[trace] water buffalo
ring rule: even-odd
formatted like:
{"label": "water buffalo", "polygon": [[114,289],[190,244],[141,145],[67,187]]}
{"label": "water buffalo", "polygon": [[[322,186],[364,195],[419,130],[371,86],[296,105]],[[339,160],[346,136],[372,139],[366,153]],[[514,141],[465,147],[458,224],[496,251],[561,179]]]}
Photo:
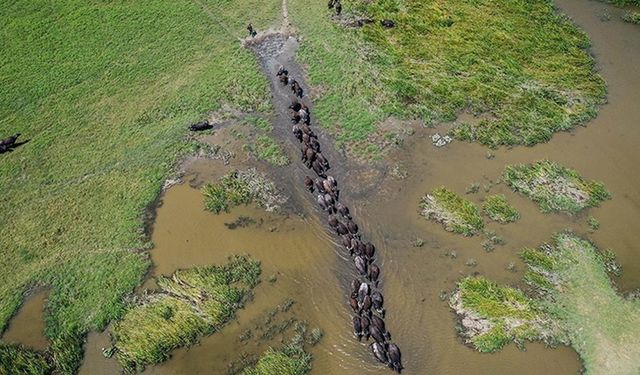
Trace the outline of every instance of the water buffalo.
{"label": "water buffalo", "polygon": [[363,258],[367,259],[368,262],[368,259],[366,257],[365,251],[366,249],[365,245],[361,242],[359,242],[357,252],[363,256]]}
{"label": "water buffalo", "polygon": [[325,193],[326,193],[323,186],[322,181],[320,178],[316,178],[314,181],[314,183],[318,191],[324,194]]}
{"label": "water buffalo", "polygon": [[298,102],[299,101],[294,99],[291,104],[288,108],[296,112],[298,112],[301,108],[301,104]]}
{"label": "water buffalo", "polygon": [[20,137],[21,133],[17,133],[13,135],[4,139],[0,140],[0,154],[5,152],[10,151],[15,147],[18,146],[16,143],[18,137]]}
{"label": "water buffalo", "polygon": [[392,339],[389,333],[386,329],[385,324],[383,319],[374,314],[371,316],[371,320],[372,326],[376,327],[382,335],[382,336],[388,340]]}
{"label": "water buffalo", "polygon": [[370,316],[371,315],[371,311],[372,301],[370,296],[368,294],[364,299],[360,307],[361,307],[361,313],[364,317],[366,315]]}
{"label": "water buffalo", "polygon": [[363,303],[365,297],[369,295],[370,291],[369,285],[366,283],[360,283],[357,294],[357,298],[359,303]]}
{"label": "water buffalo", "polygon": [[374,291],[372,294],[372,300],[374,309],[384,317],[385,313],[385,311],[383,307],[383,298],[382,294],[378,291]]}
{"label": "water buffalo", "polygon": [[204,120],[204,121],[194,124],[190,125],[189,128],[190,131],[202,131],[210,129],[214,128],[213,127],[208,121],[209,120]]}
{"label": "water buffalo", "polygon": [[334,214],[329,214],[328,218],[328,222],[331,227],[333,228],[337,227],[338,222],[339,223],[337,219]]}
{"label": "water buffalo", "polygon": [[333,187],[329,181],[325,179],[325,180],[322,181],[323,187],[326,192],[332,194],[334,190]]}
{"label": "water buffalo", "polygon": [[[326,202],[329,204],[333,205],[335,202],[331,194],[327,193],[326,193],[324,197]],[[347,228],[349,228],[348,225]]]}
{"label": "water buffalo", "polygon": [[327,180],[335,187],[337,187],[337,182],[333,176],[327,176]]}
{"label": "water buffalo", "polygon": [[375,264],[371,264],[369,267],[368,277],[371,282],[377,287],[378,283],[378,279],[380,272],[380,271],[379,267]]}
{"label": "water buffalo", "polygon": [[293,125],[292,130],[292,132],[296,138],[299,142],[302,142],[302,137],[303,133],[299,126],[295,125]]}
{"label": "water buffalo", "polygon": [[314,192],[314,184],[312,179],[308,176],[308,175],[304,177],[304,183],[307,189],[312,193]]}
{"label": "water buffalo", "polygon": [[330,168],[329,164],[325,157],[321,154],[323,153],[317,153],[317,158],[318,160],[326,170],[329,170]]}
{"label": "water buffalo", "polygon": [[354,237],[352,237],[351,241],[351,245],[352,249],[356,254],[357,255],[361,255],[360,249],[359,244],[360,246],[360,241]]}
{"label": "water buffalo", "polygon": [[326,211],[328,207],[327,204],[324,199],[323,195],[318,195],[317,198],[317,202],[320,207],[323,211]]}
{"label": "water buffalo", "polygon": [[357,301],[354,297],[350,297],[349,299],[349,303],[354,313],[358,313],[359,311],[359,309]]}
{"label": "water buffalo", "polygon": [[348,207],[347,207],[340,203],[337,203],[336,206],[337,211],[344,217],[348,219],[351,219],[351,216]]}
{"label": "water buffalo", "polygon": [[302,141],[305,145],[309,145],[310,143],[310,139],[309,135],[303,133],[302,136]]}
{"label": "water buffalo", "polygon": [[305,153],[304,160],[308,162],[309,163],[313,163],[316,157],[316,153],[310,148],[306,148]]}
{"label": "water buffalo", "polygon": [[362,256],[356,256],[354,260],[357,271],[362,275],[367,275],[367,263]]}
{"label": "water buffalo", "polygon": [[363,335],[360,317],[356,315],[356,316],[353,317],[353,327],[354,333],[360,342]]}
{"label": "water buffalo", "polygon": [[325,170],[321,164],[318,160],[314,160],[311,164],[311,167],[314,171],[320,177],[326,177],[326,175]]}
{"label": "water buffalo", "polygon": [[294,124],[298,124],[301,120],[301,116],[296,113],[292,113],[291,116],[291,122]]}
{"label": "water buffalo", "polygon": [[354,234],[354,235],[358,233],[358,226],[352,220],[348,220],[346,224],[348,229],[350,233]]}
{"label": "water buffalo", "polygon": [[373,324],[370,327],[369,331],[372,338],[377,342],[381,344],[384,344],[386,340],[382,332]]}
{"label": "water buffalo", "polygon": [[370,327],[371,323],[368,317],[364,316],[362,316],[361,319],[361,326],[363,334],[365,338],[365,340],[368,340],[370,336]]}
{"label": "water buffalo", "polygon": [[344,224],[340,223],[338,223],[338,225],[336,228],[337,233],[340,235],[344,235],[348,234],[348,230]]}
{"label": "water buffalo", "polygon": [[289,77],[286,75],[281,75],[279,78],[280,83],[284,86],[288,85],[289,81]]}
{"label": "water buffalo", "polygon": [[357,298],[358,294],[360,288],[361,282],[356,279],[353,279],[350,285],[351,287],[351,296],[355,298],[356,296]]}
{"label": "water buffalo", "polygon": [[374,257],[375,253],[375,247],[371,242],[367,242],[365,245],[365,252],[370,261],[372,261]]}
{"label": "water buffalo", "polygon": [[352,251],[351,242],[351,238],[348,236],[350,235],[345,235],[341,236],[341,242],[342,244],[348,251]]}
{"label": "water buffalo", "polygon": [[382,363],[386,365],[388,365],[388,358],[385,350],[383,346],[377,342],[375,342],[371,344],[371,350],[376,359]]}
{"label": "water buffalo", "polygon": [[310,145],[316,152],[320,152],[320,143],[314,138],[310,138]]}
{"label": "water buffalo", "polygon": [[388,346],[388,350],[390,363],[390,367],[398,373],[400,373],[403,368],[401,362],[401,354],[399,349],[397,345],[391,342]]}
{"label": "water buffalo", "polygon": [[280,65],[278,71],[277,70],[276,76],[288,75],[288,70],[282,65]]}
{"label": "water buffalo", "polygon": [[392,20],[386,19],[384,19],[380,21],[381,25],[386,28],[391,28],[395,27],[395,22]]}

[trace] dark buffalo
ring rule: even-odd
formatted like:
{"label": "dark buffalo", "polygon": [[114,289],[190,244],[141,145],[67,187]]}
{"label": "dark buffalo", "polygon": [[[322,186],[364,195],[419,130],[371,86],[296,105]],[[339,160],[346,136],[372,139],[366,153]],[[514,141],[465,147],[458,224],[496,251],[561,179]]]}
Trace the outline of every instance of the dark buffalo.
{"label": "dark buffalo", "polygon": [[370,334],[373,339],[377,342],[381,344],[384,344],[386,340],[382,332],[373,324],[370,327]]}
{"label": "dark buffalo", "polygon": [[395,27],[395,22],[392,20],[386,19],[384,19],[380,21],[381,25],[386,28],[391,28]]}
{"label": "dark buffalo", "polygon": [[351,219],[351,216],[348,207],[347,207],[340,203],[337,203],[336,206],[337,211],[344,217],[348,219]]}
{"label": "dark buffalo", "polygon": [[324,167],[321,164],[318,160],[314,160],[311,164],[311,166],[314,171],[319,177],[323,177],[323,179],[326,175]]}
{"label": "dark buffalo", "polygon": [[350,233],[354,234],[354,235],[358,233],[358,226],[352,220],[348,220],[346,225]]}
{"label": "dark buffalo", "polygon": [[314,138],[310,138],[310,145],[316,152],[320,152],[320,143]]}
{"label": "dark buffalo", "polygon": [[329,204],[333,205],[335,202],[332,196],[328,193],[326,193],[324,197],[326,202]]}
{"label": "dark buffalo", "polygon": [[399,349],[397,345],[391,342],[388,346],[388,350],[390,363],[390,367],[394,369],[397,373],[401,373],[401,371],[403,368],[401,362],[401,354]]}
{"label": "dark buffalo", "polygon": [[360,304],[363,303],[365,297],[369,295],[370,291],[369,285],[366,283],[361,283],[358,289],[357,296],[358,301]]}
{"label": "dark buffalo", "polygon": [[371,242],[367,242],[365,245],[365,252],[367,256],[370,260],[373,260],[375,253],[375,247]]}
{"label": "dark buffalo", "polygon": [[337,233],[340,235],[344,235],[348,234],[348,230],[344,224],[340,223],[338,223],[338,225],[336,228]]}
{"label": "dark buffalo", "polygon": [[372,300],[374,309],[384,317],[385,313],[385,311],[383,307],[383,303],[384,303],[382,294],[378,291],[377,290],[372,293]]}
{"label": "dark buffalo", "polygon": [[329,225],[333,228],[337,227],[338,222],[339,223],[335,215],[331,214],[328,217],[328,221]]}
{"label": "dark buffalo", "polygon": [[317,153],[317,158],[318,160],[323,166],[326,170],[329,170],[330,168],[329,164],[325,157],[321,154],[323,153]]}
{"label": "dark buffalo", "polygon": [[288,108],[296,112],[297,112],[301,109],[302,105],[296,100],[294,99],[291,104]]}
{"label": "dark buffalo", "polygon": [[371,315],[371,311],[372,301],[370,296],[368,294],[364,299],[361,305],[361,314],[364,315],[370,316]]}
{"label": "dark buffalo", "polygon": [[371,350],[376,359],[382,363],[386,365],[388,365],[388,359],[384,346],[377,342],[375,342],[371,344]]}
{"label": "dark buffalo", "polygon": [[327,176],[327,180],[335,187],[337,187],[337,181],[333,178],[335,177],[329,176]]}
{"label": "dark buffalo", "polygon": [[195,124],[190,125],[189,128],[190,131],[202,131],[210,129],[211,129],[214,127],[206,120],[203,121]]}
{"label": "dark buffalo", "polygon": [[352,308],[354,313],[358,313],[359,311],[359,309],[357,301],[354,297],[350,297],[349,299],[349,303],[351,307]]}
{"label": "dark buffalo", "polygon": [[370,322],[369,318],[365,316],[364,316],[362,317],[361,318],[361,325],[363,334],[366,340],[368,340],[370,336],[370,332],[369,331],[371,323]]}
{"label": "dark buffalo", "polygon": [[310,139],[309,135],[303,133],[302,136],[302,142],[307,145],[311,144],[310,143],[311,137]]}
{"label": "dark buffalo", "polygon": [[309,191],[313,193],[314,191],[314,184],[312,179],[311,179],[308,175],[304,177],[304,183],[306,187]]}
{"label": "dark buffalo", "polygon": [[371,282],[377,287],[380,271],[379,267],[375,264],[371,264],[369,267],[368,277]]}
{"label": "dark buffalo", "polygon": [[296,138],[299,142],[302,142],[302,137],[303,133],[301,129],[297,125],[293,125],[292,130],[292,132]]}
{"label": "dark buffalo", "polygon": [[328,208],[327,204],[324,199],[323,195],[318,195],[317,198],[317,202],[320,207],[323,211],[326,211]]}
{"label": "dark buffalo", "polygon": [[361,283],[357,279],[353,279],[350,285],[351,287],[351,296],[355,298],[356,296],[357,298],[359,290]]}
{"label": "dark buffalo", "polygon": [[315,185],[318,191],[324,194],[325,193],[327,193],[324,190],[323,185],[320,178],[316,178],[314,182]]}
{"label": "dark buffalo", "polygon": [[363,335],[360,317],[356,315],[356,316],[353,317],[353,327],[354,333],[360,342]]}
{"label": "dark buffalo", "polygon": [[357,271],[362,275],[367,275],[367,263],[362,256],[356,256],[354,260]]}
{"label": "dark buffalo", "polygon": [[375,326],[383,336],[385,338],[390,341],[390,335],[386,329],[386,327],[383,319],[374,314],[371,316],[371,320],[372,326]]}

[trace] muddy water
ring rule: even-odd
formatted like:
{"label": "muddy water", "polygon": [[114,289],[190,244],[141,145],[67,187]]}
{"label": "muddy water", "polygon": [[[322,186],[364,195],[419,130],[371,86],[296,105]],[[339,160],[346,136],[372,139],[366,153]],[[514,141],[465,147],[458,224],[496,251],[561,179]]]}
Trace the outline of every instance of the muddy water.
{"label": "muddy water", "polygon": [[48,294],[48,290],[41,290],[26,299],[23,305],[19,310],[15,317],[13,317],[8,328],[2,336],[2,342],[21,344],[39,350],[45,350],[49,344],[44,334],[45,325],[44,322],[44,315],[46,300]]}
{"label": "muddy water", "polygon": [[[454,317],[440,295],[453,289],[457,280],[469,274],[482,274],[501,283],[518,284],[524,268],[517,255],[521,248],[549,241],[553,232],[568,228],[590,237],[599,247],[614,249],[625,275],[616,282],[622,291],[640,287],[640,262],[635,245],[640,242],[640,174],[634,172],[640,160],[640,129],[637,125],[640,109],[640,27],[619,21],[621,10],[596,2],[581,0],[559,0],[557,5],[590,35],[599,68],[609,86],[609,102],[587,127],[554,136],[551,142],[531,148],[520,147],[493,151],[494,159],[486,159],[486,147],[456,142],[440,150],[431,145],[428,137],[434,130],[419,130],[390,163],[402,163],[410,177],[400,181],[389,178],[373,193],[362,194],[360,179],[338,164],[334,171],[343,189],[343,194],[365,236],[377,245],[383,273],[382,285],[389,314],[387,326],[402,349],[407,374],[576,374],[581,366],[575,352],[569,348],[548,349],[539,344],[528,344],[525,352],[511,345],[495,355],[480,354],[461,344],[454,331]],[[334,245],[308,198],[295,183],[303,172],[298,167],[290,167],[275,182],[293,188],[295,204],[292,212],[304,212],[307,217],[270,215],[252,207],[241,207],[219,217],[203,211],[201,193],[187,184],[172,187],[163,198],[153,230],[153,275],[170,274],[178,268],[223,262],[231,254],[248,253],[263,262],[263,282],[255,289],[255,300],[237,314],[238,319],[194,347],[175,351],[171,360],[146,370],[151,374],[224,374],[229,363],[238,359],[243,352],[260,353],[271,343],[240,342],[239,335],[266,311],[290,297],[296,300],[293,311],[297,317],[325,330],[325,338],[311,351],[314,356],[313,374],[389,374],[389,370],[375,365],[364,344],[356,343],[349,331],[350,314],[344,301],[351,268]],[[530,201],[511,192],[498,178],[506,165],[533,161],[548,158],[577,169],[588,178],[603,181],[615,198],[582,215],[544,214]],[[462,194],[471,183],[480,183],[480,192],[465,196],[479,204],[486,193],[504,193],[523,216],[516,224],[502,225],[488,223],[486,227],[504,238],[506,244],[488,253],[481,247],[482,237],[467,238],[445,232],[439,225],[421,219],[416,210],[421,195],[442,184]],[[84,368],[93,374],[113,374],[114,360],[99,359],[99,349],[106,336],[91,335]],[[201,162],[192,169],[201,171],[195,180],[210,180],[218,174],[209,162]],[[228,229],[225,225],[242,216],[250,217],[256,222],[246,228]],[[585,221],[590,214],[599,220],[601,228],[591,234]],[[599,20],[605,8],[612,17],[609,22]],[[420,248],[411,245],[417,237],[426,241]],[[516,263],[516,273],[505,270],[510,262]],[[276,283],[265,281],[274,274]],[[446,256],[453,250],[457,257]],[[475,266],[466,265],[473,258]]]}

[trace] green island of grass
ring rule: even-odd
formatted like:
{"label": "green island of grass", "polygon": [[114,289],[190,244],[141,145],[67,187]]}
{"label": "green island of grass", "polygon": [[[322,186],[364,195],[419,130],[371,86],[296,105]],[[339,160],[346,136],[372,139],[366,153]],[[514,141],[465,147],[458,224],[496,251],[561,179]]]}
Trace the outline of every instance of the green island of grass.
{"label": "green island of grass", "polygon": [[499,286],[483,278],[469,278],[461,281],[451,300],[451,305],[461,319],[461,333],[478,351],[496,351],[510,341],[541,340],[551,345],[560,344],[571,345],[579,354],[587,374],[637,374],[640,370],[640,302],[637,298],[625,298],[619,295],[607,273],[620,274],[611,252],[598,250],[592,243],[569,232],[561,232],[555,236],[553,245],[544,245],[537,249],[524,249],[521,255],[528,268],[524,280],[536,291],[536,298],[528,297],[517,289]]}
{"label": "green island of grass", "polygon": [[497,194],[486,197],[482,207],[485,214],[492,220],[502,223],[506,223],[513,222],[519,219],[520,215],[516,208],[509,203],[504,195],[500,194]]}
{"label": "green island of grass", "polygon": [[269,212],[279,210],[286,201],[286,197],[280,193],[273,182],[264,175],[257,172],[254,168],[241,171],[233,171],[220,178],[220,182],[216,183],[208,183],[203,186],[202,191],[205,198],[205,208],[217,214],[224,212],[229,212],[232,207],[243,204],[247,204],[254,202]]}
{"label": "green island of grass", "polygon": [[142,371],[147,365],[160,363],[167,359],[171,350],[196,343],[203,336],[213,333],[218,330],[234,316],[236,310],[243,307],[245,298],[250,291],[259,281],[260,263],[242,256],[233,256],[225,266],[205,266],[176,271],[171,277],[160,277],[157,282],[160,289],[144,296],[140,302],[125,313],[122,319],[114,324],[112,331],[115,352],[118,360],[127,372]]}
{"label": "green island of grass", "polygon": [[538,204],[542,212],[563,211],[571,214],[575,214],[586,208],[598,206],[603,200],[610,199],[611,195],[600,182],[586,180],[575,170],[564,167],[552,161],[544,160],[530,164],[509,166],[504,170],[504,179],[513,190],[528,197]]}
{"label": "green island of grass", "polygon": [[476,206],[471,202],[444,187],[440,187],[433,190],[433,192],[423,197],[420,203],[420,214],[426,218],[443,224],[446,230],[467,236],[471,236],[477,233],[484,228],[484,222],[481,217]]}
{"label": "green island of grass", "polygon": [[245,375],[271,375],[275,374],[282,375],[304,375],[308,374],[311,368],[311,356],[305,352],[302,345],[292,343],[280,349],[276,350],[272,348],[263,353],[255,366],[246,369],[240,374]]}
{"label": "green island of grass", "polygon": [[[463,109],[482,116],[482,120],[472,124],[460,124],[451,132],[458,138],[493,146],[519,144],[531,145],[549,140],[555,132],[569,129],[594,117],[606,96],[605,82],[594,70],[594,61],[588,51],[590,40],[566,16],[558,14],[551,1],[512,1],[497,3],[493,1],[421,0],[367,2],[356,0],[343,0],[345,20],[366,17],[375,21],[360,28],[347,27],[331,19],[325,3],[290,0],[291,16],[303,38],[299,59],[308,66],[309,82],[319,89],[319,96],[315,103],[315,114],[324,126],[331,126],[341,142],[356,143],[358,153],[367,153],[370,136],[380,130],[378,124],[387,117],[418,118],[429,124],[453,121]],[[396,27],[387,30],[380,23],[383,18],[395,21]]]}

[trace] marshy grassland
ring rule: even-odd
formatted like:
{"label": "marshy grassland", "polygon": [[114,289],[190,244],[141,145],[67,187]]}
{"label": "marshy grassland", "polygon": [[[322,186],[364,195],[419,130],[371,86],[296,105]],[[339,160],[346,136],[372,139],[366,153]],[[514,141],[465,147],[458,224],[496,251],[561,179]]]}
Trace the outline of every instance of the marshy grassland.
{"label": "marshy grassland", "polygon": [[467,236],[471,236],[481,231],[484,227],[484,222],[477,207],[471,202],[461,197],[454,192],[444,187],[440,187],[435,189],[429,194],[423,197],[419,205],[421,213],[426,219],[432,220],[443,224],[446,230]]}
{"label": "marshy grassland", "polygon": [[42,353],[33,350],[24,346],[10,344],[12,345],[0,345],[0,374],[4,375],[17,374],[44,375],[50,374],[52,370],[51,364],[47,357]]}
{"label": "marshy grassland", "polygon": [[202,336],[216,332],[235,315],[235,311],[243,306],[247,296],[258,283],[261,270],[259,262],[246,257],[234,256],[223,266],[205,266],[176,271],[171,277],[160,277],[157,282],[160,289],[144,296],[140,302],[126,313],[121,320],[115,323],[112,332],[114,343],[114,350],[119,361],[127,372],[142,371],[147,365],[159,363],[167,359],[170,351],[179,347],[195,344]]}
{"label": "marshy grassland", "polygon": [[484,212],[490,219],[504,224],[505,223],[513,222],[519,219],[520,215],[516,208],[509,203],[504,195],[499,194],[488,196],[485,198],[482,206]]}
{"label": "marshy grassland", "polygon": [[620,272],[611,252],[598,250],[591,242],[569,232],[562,232],[555,235],[553,244],[546,244],[537,249],[524,249],[521,256],[528,268],[523,280],[532,287],[533,297],[529,297],[520,290],[496,284],[484,278],[468,278],[461,281],[451,300],[451,305],[461,319],[461,333],[478,351],[496,351],[509,341],[540,340],[550,344],[567,344],[575,348],[583,362],[587,374],[637,374],[640,369],[640,314],[640,299],[621,297],[610,279],[610,275]]}
{"label": "marshy grassland", "polygon": [[611,198],[611,194],[607,191],[602,183],[585,179],[576,170],[562,166],[549,160],[543,160],[529,164],[508,166],[504,172],[504,180],[513,190],[528,197],[538,204],[542,212],[561,211],[571,214],[575,214],[587,208],[597,206],[603,201]]}
{"label": "marshy grassland", "polygon": [[[514,1],[500,2],[485,0],[471,2],[423,0],[365,2],[354,0],[344,1],[344,14],[348,17],[366,16],[376,21],[360,28],[348,29],[331,20],[323,2],[310,3],[300,0],[291,0],[290,5],[292,18],[304,38],[298,59],[307,66],[310,81],[319,91],[315,112],[322,123],[336,133],[339,141],[351,144],[354,152],[368,154],[379,152],[378,144],[369,142],[378,130],[378,121],[389,116],[422,119],[428,126],[454,120],[462,110],[482,116],[482,120],[473,124],[460,124],[451,131],[458,138],[492,146],[522,144],[531,145],[549,140],[554,132],[569,129],[594,117],[606,94],[605,83],[594,69],[594,62],[588,52],[589,38],[565,17],[557,13],[551,1]],[[396,21],[396,27],[386,30],[379,22],[382,18]],[[327,16],[317,17],[324,12]]]}
{"label": "marshy grassland", "polygon": [[150,247],[143,232],[143,213],[156,197],[177,160],[190,150],[184,139],[187,125],[226,105],[242,110],[262,113],[270,111],[268,84],[251,52],[243,48],[237,38],[244,37],[247,18],[259,29],[280,23],[281,1],[231,0],[223,5],[216,1],[182,2],[155,0],[144,2],[87,2],[68,0],[47,3],[18,0],[1,4],[0,34],[5,35],[1,51],[0,134],[19,132],[30,142],[1,157],[0,170],[0,292],[0,331],[4,331],[23,299],[24,294],[31,286],[45,284],[51,287],[46,316],[46,336],[51,340],[50,357],[58,373],[74,373],[82,358],[82,339],[88,330],[101,329],[124,313],[123,298],[139,285],[149,266],[147,255],[140,251]]}

